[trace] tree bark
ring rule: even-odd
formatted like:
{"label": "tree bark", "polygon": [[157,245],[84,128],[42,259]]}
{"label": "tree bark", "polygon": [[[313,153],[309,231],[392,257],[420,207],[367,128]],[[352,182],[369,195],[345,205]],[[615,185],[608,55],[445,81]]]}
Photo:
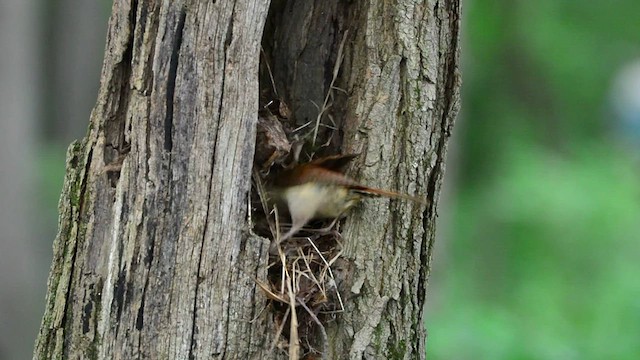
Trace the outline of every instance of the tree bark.
{"label": "tree bark", "polygon": [[114,1],[98,98],[86,139],[69,147],[65,184],[60,202],[60,218],[48,288],[47,305],[35,351],[35,359],[137,359],[258,359],[286,357],[286,351],[270,349],[281,342],[267,298],[255,281],[266,282],[270,241],[251,233],[248,206],[259,103],[258,74],[261,42],[272,64],[275,89],[292,109],[298,125],[314,120],[330,86],[343,37],[346,41],[331,110],[332,120],[340,129],[334,137],[325,129],[319,134],[335,150],[361,153],[350,173],[364,184],[428,196],[429,206],[383,199],[365,203],[348,217],[343,227],[345,311],[324,326],[328,336],[323,358],[412,359],[425,357],[423,311],[434,236],[434,222],[449,133],[459,106],[458,52],[459,8],[458,0],[372,2],[274,0],[269,10],[269,2],[256,0],[212,1]]}

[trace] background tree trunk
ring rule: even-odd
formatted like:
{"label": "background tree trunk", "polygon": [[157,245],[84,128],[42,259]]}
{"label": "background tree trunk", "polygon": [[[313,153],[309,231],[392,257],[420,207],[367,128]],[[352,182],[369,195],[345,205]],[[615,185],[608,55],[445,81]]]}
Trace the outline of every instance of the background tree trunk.
{"label": "background tree trunk", "polygon": [[44,27],[42,43],[43,47],[41,56],[47,60],[42,63],[43,83],[47,96],[43,96],[44,114],[38,128],[42,137],[51,142],[65,144],[82,137],[86,128],[87,116],[90,112],[98,90],[97,75],[100,71],[106,28],[108,14],[108,1],[59,0],[54,2],[49,1],[41,2],[39,11],[46,15],[41,18]]}
{"label": "background tree trunk", "polygon": [[349,217],[344,225],[346,310],[325,327],[329,336],[325,358],[425,358],[425,334],[422,316],[434,231],[435,209],[443,171],[447,140],[458,106],[458,53],[459,1],[451,0],[434,2],[399,0],[392,2],[272,1],[247,0],[200,2],[182,0],[164,1],[114,1],[98,100],[86,139],[69,147],[67,175],[60,203],[60,229],[56,239],[45,314],[33,358],[168,359],[209,358],[258,359],[285,356],[283,351],[270,352],[277,328],[267,306],[267,299],[254,282],[265,278],[268,261],[269,240],[250,233],[247,206],[255,141],[259,91],[258,73],[261,41],[272,67],[276,90],[291,108],[299,125],[314,119],[328,91],[341,40],[345,37],[344,58],[332,107],[332,119],[341,130],[336,137],[321,133],[336,151],[361,153],[351,173],[365,184],[428,196],[430,206],[385,200],[365,204]]}
{"label": "background tree trunk", "polygon": [[31,352],[42,305],[44,279],[37,270],[37,264],[41,257],[32,239],[37,235],[34,212],[33,175],[37,170],[31,165],[36,157],[33,147],[36,142],[36,116],[40,103],[38,95],[37,66],[37,35],[39,28],[35,2],[14,1],[3,1],[0,8],[0,123],[0,323],[7,325],[0,327],[0,359],[22,359],[28,357]]}

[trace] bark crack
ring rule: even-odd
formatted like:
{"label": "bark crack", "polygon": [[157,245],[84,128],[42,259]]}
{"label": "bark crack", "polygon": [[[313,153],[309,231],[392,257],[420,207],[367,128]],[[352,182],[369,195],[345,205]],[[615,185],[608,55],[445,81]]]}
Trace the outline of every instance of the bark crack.
{"label": "bark crack", "polygon": [[[72,303],[71,299],[72,293],[73,275],[75,272],[78,241],[82,225],[82,211],[83,213],[87,184],[87,176],[91,163],[91,159],[93,152],[93,146],[89,146],[89,151],[85,158],[85,162],[83,170],[75,180],[74,183],[80,182],[79,187],[71,192],[71,196],[77,196],[77,212],[71,214],[72,227],[76,226],[76,231],[71,248],[68,250],[71,254],[69,277],[67,281],[67,290],[65,297],[63,315],[60,321],[59,327],[63,329],[67,328],[67,318],[70,304]],[[85,142],[85,146],[82,151],[86,151],[87,145]],[[72,203],[71,205],[72,212],[74,207]]]}
{"label": "bark crack", "polygon": [[[209,225],[209,218],[211,202],[213,171],[216,165],[215,158],[218,142],[218,138],[220,131],[215,131],[214,146],[213,144],[214,152],[212,155],[212,164],[210,170],[208,181],[208,188],[206,201],[208,205],[205,220],[203,233],[200,246],[197,269],[197,273],[195,291],[193,308],[192,327],[190,342],[191,345],[189,350],[188,359],[194,359],[194,355],[193,352],[197,345],[196,339],[197,321],[197,312],[198,296],[201,280],[201,274],[204,244],[206,240],[207,229]],[[224,101],[224,92],[226,76],[226,52],[227,48],[225,46],[225,60],[222,67],[221,92],[220,96],[221,100],[218,109],[218,120],[220,120]],[[224,350],[221,357],[224,358]]]}
{"label": "bark crack", "polygon": [[172,136],[173,128],[173,116],[175,96],[175,86],[180,52],[186,15],[185,9],[180,9],[179,18],[174,39],[167,79],[166,106],[166,111],[164,123],[164,150],[171,153],[173,146],[173,140]]}

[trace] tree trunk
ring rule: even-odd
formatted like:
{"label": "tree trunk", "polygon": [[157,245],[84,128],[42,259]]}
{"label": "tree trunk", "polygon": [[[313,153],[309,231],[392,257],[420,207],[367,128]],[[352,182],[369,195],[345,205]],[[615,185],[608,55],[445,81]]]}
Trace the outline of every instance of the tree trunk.
{"label": "tree trunk", "polygon": [[[274,305],[256,283],[267,283],[270,240],[253,234],[248,209],[258,112],[260,43],[271,66],[274,92],[292,109],[292,120],[301,125],[315,120],[328,92],[333,96],[327,115],[333,125],[319,129],[318,136],[333,152],[361,153],[350,174],[364,184],[428,196],[429,205],[376,199],[354,210],[343,225],[342,284],[345,311],[323,325],[327,340],[315,357],[355,359],[368,358],[416,359],[425,357],[423,310],[434,231],[434,223],[448,136],[459,105],[458,51],[459,5],[458,0],[372,2],[272,0],[239,0],[198,2],[182,0],[163,1],[114,1],[98,98],[86,139],[69,147],[67,173],[60,203],[60,222],[48,288],[47,306],[33,358],[96,359],[211,359],[250,359],[287,358],[286,337],[292,338],[273,311]],[[332,88],[335,63],[341,67]],[[310,359],[314,350],[301,344]]]}

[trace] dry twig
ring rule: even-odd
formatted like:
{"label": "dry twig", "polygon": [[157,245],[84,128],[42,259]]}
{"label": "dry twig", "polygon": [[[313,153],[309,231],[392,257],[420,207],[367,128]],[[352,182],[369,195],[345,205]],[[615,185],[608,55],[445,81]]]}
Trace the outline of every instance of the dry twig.
{"label": "dry twig", "polygon": [[321,122],[322,117],[325,111],[330,108],[329,100],[332,95],[332,92],[335,87],[334,86],[336,80],[344,57],[343,52],[348,33],[346,30],[339,47],[337,56],[336,61],[334,65],[330,86],[325,97],[323,105],[318,114],[314,130],[313,135],[312,145],[315,145],[319,127]]}

